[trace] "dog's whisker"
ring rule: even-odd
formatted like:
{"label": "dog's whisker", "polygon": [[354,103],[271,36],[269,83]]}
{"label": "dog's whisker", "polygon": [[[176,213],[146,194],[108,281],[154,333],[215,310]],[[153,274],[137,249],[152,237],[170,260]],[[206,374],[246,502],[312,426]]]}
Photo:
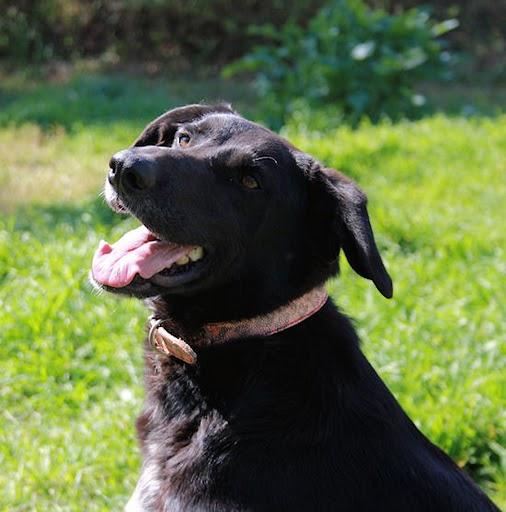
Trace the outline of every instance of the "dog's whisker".
{"label": "dog's whisker", "polygon": [[279,165],[279,164],[277,160],[274,157],[270,156],[262,156],[253,159],[254,162],[262,160],[270,160],[274,162],[278,167]]}
{"label": "dog's whisker", "polygon": [[95,296],[102,296],[105,290],[100,286],[95,281],[90,275],[87,282],[88,286],[90,290]]}

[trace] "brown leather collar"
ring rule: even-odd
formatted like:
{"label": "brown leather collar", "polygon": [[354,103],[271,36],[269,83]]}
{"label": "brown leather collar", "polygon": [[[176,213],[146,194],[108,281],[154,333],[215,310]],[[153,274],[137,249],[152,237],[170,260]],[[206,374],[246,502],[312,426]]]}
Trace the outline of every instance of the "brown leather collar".
{"label": "brown leather collar", "polygon": [[[329,298],[324,286],[315,288],[298,298],[283,306],[269,313],[251,318],[237,321],[211,323],[203,326],[201,343],[208,344],[224,343],[230,340],[242,337],[257,336],[266,337],[287,329],[305,320],[320,310]],[[196,353],[188,343],[173,335],[164,328],[163,324],[170,321],[166,319],[158,319],[150,316],[148,340],[151,346],[166,355],[175,357],[189,364],[195,364],[197,359]]]}

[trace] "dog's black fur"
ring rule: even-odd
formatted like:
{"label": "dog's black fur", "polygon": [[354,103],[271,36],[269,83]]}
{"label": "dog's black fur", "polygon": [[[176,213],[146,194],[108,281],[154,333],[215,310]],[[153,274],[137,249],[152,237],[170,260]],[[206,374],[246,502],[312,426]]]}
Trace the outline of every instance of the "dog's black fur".
{"label": "dog's black fur", "polygon": [[[143,472],[130,510],[161,511],[372,511],[433,512],[498,510],[453,461],[424,437],[406,415],[361,352],[357,336],[351,322],[329,300],[320,311],[302,323],[270,337],[238,339],[222,345],[195,347],[199,357],[195,367],[146,349],[146,405],[137,423],[144,458]],[[119,292],[143,296],[158,318],[170,317],[175,334],[191,339],[204,323],[250,317],[273,310],[316,286],[338,272],[338,258],[341,248],[356,272],[372,280],[383,295],[392,296],[392,285],[375,245],[367,214],[365,196],[351,180],[323,166],[273,133],[238,116],[228,105],[212,106],[193,105],[168,112],[149,125],[131,148],[115,156],[111,165],[135,172],[123,183],[119,179],[109,191],[109,202],[134,214],[158,236],[177,242],[203,245],[207,252],[206,263],[198,276],[170,287],[139,279]],[[260,187],[252,189],[242,186],[243,175],[253,176]],[[186,143],[186,147],[177,146],[182,132]]]}

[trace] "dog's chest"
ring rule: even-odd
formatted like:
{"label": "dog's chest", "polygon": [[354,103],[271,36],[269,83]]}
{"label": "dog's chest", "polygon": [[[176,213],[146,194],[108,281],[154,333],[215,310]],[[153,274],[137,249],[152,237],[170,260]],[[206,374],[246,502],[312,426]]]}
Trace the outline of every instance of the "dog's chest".
{"label": "dog's chest", "polygon": [[[279,483],[292,484],[294,496],[304,487],[303,469],[308,465],[292,450],[287,448],[287,427],[290,432],[299,421],[303,409],[304,429],[313,415],[307,405],[301,409],[299,400],[307,397],[309,386],[295,369],[280,365],[277,354],[270,372],[268,362],[260,353],[224,364],[224,354],[212,365],[212,369],[192,368],[169,364],[147,365],[147,395],[145,411],[137,422],[144,460],[142,474],[131,502],[131,511],[206,510],[234,511],[251,509],[251,504],[279,502]],[[287,466],[292,468],[287,475]]]}

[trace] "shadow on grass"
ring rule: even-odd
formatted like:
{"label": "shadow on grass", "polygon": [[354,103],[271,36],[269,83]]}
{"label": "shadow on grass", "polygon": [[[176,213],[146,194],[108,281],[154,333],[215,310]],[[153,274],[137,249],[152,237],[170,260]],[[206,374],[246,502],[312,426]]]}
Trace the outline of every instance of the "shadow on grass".
{"label": "shadow on grass", "polygon": [[101,198],[91,198],[77,203],[67,203],[44,205],[31,205],[18,208],[11,216],[12,221],[10,226],[13,230],[30,233],[42,242],[63,236],[61,231],[63,227],[68,236],[83,237],[91,231],[105,232],[124,222],[126,218],[112,211]]}
{"label": "shadow on grass", "polygon": [[457,83],[447,84],[442,84],[434,83],[432,84],[425,84],[422,88],[423,92],[427,97],[429,101],[430,107],[429,113],[442,113],[452,117],[456,116],[469,117],[479,116],[484,117],[494,117],[506,113],[506,88],[502,85],[497,85],[484,83],[470,84],[461,84]]}
{"label": "shadow on grass", "polygon": [[0,126],[19,125],[25,123],[34,123],[46,129],[56,126],[61,126],[68,130],[85,125],[107,125],[118,121],[139,123],[141,126],[165,111],[178,105],[196,102],[213,102],[228,101],[247,115],[251,114],[254,97],[251,87],[244,83],[228,82],[218,79],[208,79],[196,80],[189,77],[163,77],[147,79],[122,73],[76,73],[67,81],[60,83],[39,82],[34,84],[17,82],[0,88]]}
{"label": "shadow on grass", "polygon": [[[80,72],[72,74],[70,78],[59,83],[51,83],[41,80],[34,82],[27,80],[6,81],[6,85],[0,86],[0,126],[17,125],[25,123],[35,123],[45,130],[59,125],[70,131],[84,125],[106,125],[116,122],[132,122],[141,126],[165,111],[179,105],[196,102],[229,102],[245,116],[257,119],[260,112],[256,103],[258,98],[250,84],[236,81],[228,81],[218,78],[197,78],[190,76],[158,76],[154,78],[145,78],[123,72]],[[425,109],[424,116],[440,112],[453,116],[482,116],[493,117],[505,112],[506,94],[503,88],[485,85],[425,84],[422,90],[429,100],[430,107]]]}

